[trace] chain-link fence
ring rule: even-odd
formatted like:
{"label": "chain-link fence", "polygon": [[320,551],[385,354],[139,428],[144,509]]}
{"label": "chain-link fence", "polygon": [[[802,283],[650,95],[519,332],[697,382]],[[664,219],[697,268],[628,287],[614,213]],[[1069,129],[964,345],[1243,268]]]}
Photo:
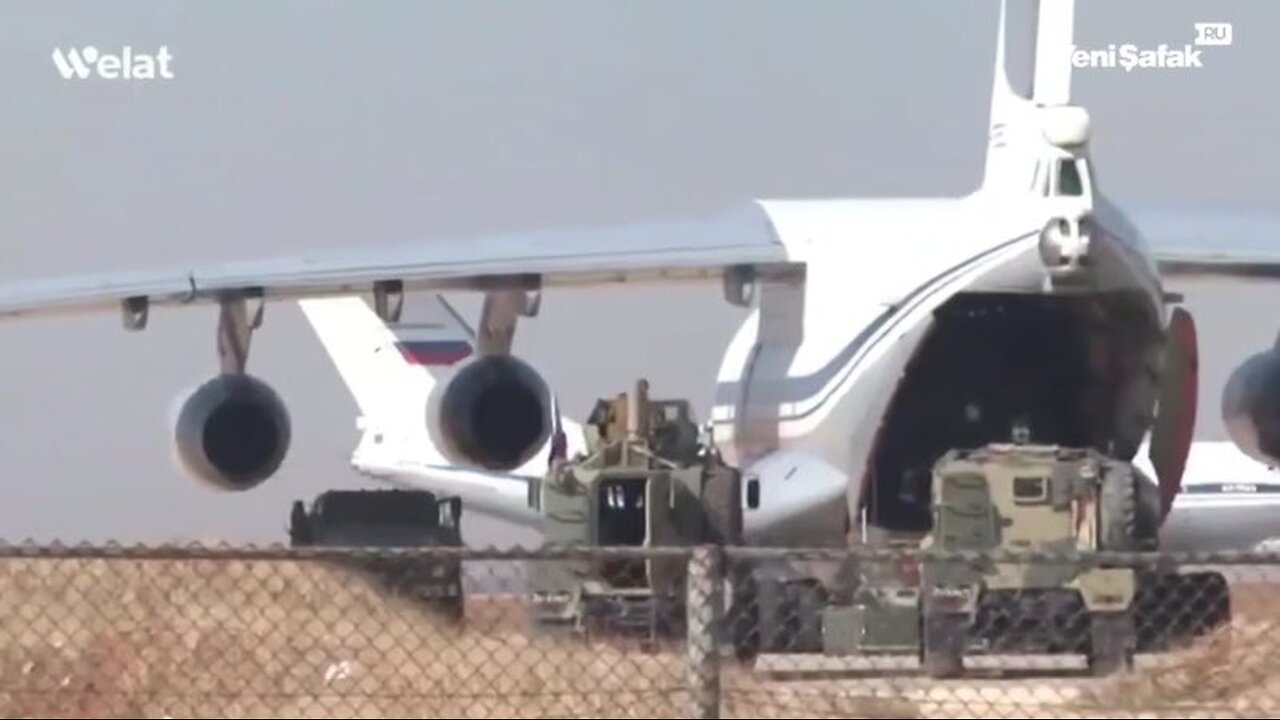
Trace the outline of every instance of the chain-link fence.
{"label": "chain-link fence", "polygon": [[351,551],[338,549],[41,547],[0,548],[0,710],[4,717],[1012,717],[1267,717],[1280,710],[1279,644],[1280,556],[918,556],[907,553],[810,552],[732,548]]}

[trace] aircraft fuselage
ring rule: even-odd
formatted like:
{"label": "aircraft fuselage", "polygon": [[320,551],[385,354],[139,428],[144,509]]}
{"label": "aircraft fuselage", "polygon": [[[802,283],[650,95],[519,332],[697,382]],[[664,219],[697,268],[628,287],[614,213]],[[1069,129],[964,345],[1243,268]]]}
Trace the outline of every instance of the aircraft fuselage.
{"label": "aircraft fuselage", "polygon": [[851,201],[766,204],[779,235],[807,263],[804,280],[761,285],[758,304],[727,348],[719,374],[712,417],[718,446],[757,485],[746,511],[748,541],[770,544],[839,545],[862,512],[873,525],[901,529],[922,528],[927,522],[928,471],[946,449],[1009,440],[1014,423],[1026,423],[1033,441],[1095,447],[1132,458],[1149,426],[1156,388],[1148,369],[1162,347],[1164,305],[1156,276],[1123,217],[1104,204],[1093,213],[1091,263],[1080,282],[1054,285],[1039,252],[1039,233],[1052,213],[1030,204],[1024,216],[1003,212],[998,198],[978,195],[952,200]]}

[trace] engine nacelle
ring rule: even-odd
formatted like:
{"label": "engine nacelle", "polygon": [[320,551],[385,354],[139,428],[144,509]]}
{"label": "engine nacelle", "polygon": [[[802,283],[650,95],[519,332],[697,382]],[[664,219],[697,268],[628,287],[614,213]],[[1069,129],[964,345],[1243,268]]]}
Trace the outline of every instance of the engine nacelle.
{"label": "engine nacelle", "polygon": [[242,491],[252,489],[273,475],[283,462],[291,443],[291,423],[286,407],[277,393],[263,381],[247,374],[237,375],[226,374],[218,376],[198,387],[182,403],[174,420],[172,440],[177,464],[188,474],[221,490]]}
{"label": "engine nacelle", "polygon": [[428,426],[436,444],[451,462],[497,471],[513,470],[528,462],[547,443],[553,428],[552,398],[547,383],[530,365],[510,355],[479,357],[463,368],[446,384],[433,393],[427,409]]}
{"label": "engine nacelle", "polygon": [[1223,422],[1232,440],[1241,451],[1253,458],[1268,465],[1280,464],[1280,352],[1272,349],[1251,356],[1231,374],[1224,389],[1221,407]]}

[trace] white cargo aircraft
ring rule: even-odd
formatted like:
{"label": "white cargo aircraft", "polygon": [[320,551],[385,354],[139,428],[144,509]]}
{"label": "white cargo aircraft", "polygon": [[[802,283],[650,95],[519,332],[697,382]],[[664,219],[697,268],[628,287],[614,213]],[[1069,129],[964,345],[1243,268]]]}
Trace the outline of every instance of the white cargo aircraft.
{"label": "white cargo aircraft", "polygon": [[[171,436],[182,468],[222,489],[249,490],[276,473],[290,446],[291,426],[285,405],[266,382],[245,371],[250,334],[261,325],[266,300],[299,301],[359,404],[364,432],[352,462],[369,475],[461,496],[467,507],[529,523],[537,518],[527,505],[528,485],[545,471],[557,427],[565,431],[571,453],[580,447],[579,424],[564,416],[533,363],[509,352],[518,320],[536,316],[542,289],[643,283],[720,282],[727,300],[751,311],[723,354],[711,420],[721,451],[745,472],[746,535],[751,543],[814,545],[841,544],[858,518],[886,527],[911,528],[927,521],[926,509],[909,492],[944,449],[1006,439],[1015,423],[1026,424],[1034,440],[1103,448],[1124,459],[1142,455],[1152,468],[1148,509],[1161,522],[1179,495],[1196,412],[1197,344],[1193,319],[1163,284],[1174,273],[1280,275],[1280,251],[1252,254],[1198,246],[1197,233],[1221,219],[1149,239],[1168,252],[1153,252],[1131,218],[1107,199],[1090,159],[1090,119],[1069,99],[1074,3],[1044,0],[1035,16],[1032,90],[1022,95],[1008,81],[1006,7],[1001,6],[985,171],[978,189],[961,197],[754,201],[714,217],[650,224],[509,234],[325,257],[300,257],[153,273],[43,280],[0,288],[0,314],[11,317],[104,310],[122,312],[127,329],[143,329],[151,308],[219,303],[221,373],[182,399]],[[1280,457],[1280,355],[1270,348],[1248,359],[1233,376],[1221,408],[1235,446],[1263,464]],[[438,293],[482,292],[485,304],[474,334]],[[425,293],[437,323],[398,323],[405,296]]]}
{"label": "white cargo aircraft", "polygon": [[[1161,548],[1176,552],[1187,551],[1210,552],[1225,550],[1244,550],[1275,551],[1280,540],[1280,523],[1276,520],[1280,509],[1280,475],[1275,466],[1259,462],[1244,454],[1231,441],[1196,441],[1192,446],[1186,465],[1180,491],[1161,530]],[[1135,464],[1146,473],[1153,474],[1150,464],[1140,455]]]}

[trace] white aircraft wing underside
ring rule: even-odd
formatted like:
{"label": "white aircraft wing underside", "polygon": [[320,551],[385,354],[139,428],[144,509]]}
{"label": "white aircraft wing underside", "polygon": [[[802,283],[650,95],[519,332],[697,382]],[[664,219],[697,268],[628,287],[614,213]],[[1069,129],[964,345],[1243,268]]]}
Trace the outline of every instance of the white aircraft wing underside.
{"label": "white aircraft wing underside", "polygon": [[400,281],[404,292],[423,290],[474,290],[681,280],[691,278],[716,278],[735,266],[762,269],[788,261],[788,255],[760,204],[753,203],[702,219],[432,240],[405,246],[232,263],[201,268],[49,278],[0,286],[0,317],[10,317],[120,309],[125,300],[146,298],[152,306],[178,306],[216,302],[228,292],[251,291],[270,301],[368,292],[377,281]]}
{"label": "white aircraft wing underside", "polygon": [[[402,291],[439,290],[533,289],[563,286],[715,279],[739,267],[766,274],[771,268],[782,268],[795,259],[772,221],[768,203],[754,201],[718,214],[694,219],[438,239],[394,247],[333,252],[149,272],[129,272],[46,278],[0,286],[0,318],[120,310],[125,300],[147,300],[150,306],[180,306],[218,302],[227,294],[245,290],[270,301],[368,293],[378,281],[398,281]],[[1165,211],[1132,215],[1163,275],[1280,276],[1280,217],[1240,213]]]}

